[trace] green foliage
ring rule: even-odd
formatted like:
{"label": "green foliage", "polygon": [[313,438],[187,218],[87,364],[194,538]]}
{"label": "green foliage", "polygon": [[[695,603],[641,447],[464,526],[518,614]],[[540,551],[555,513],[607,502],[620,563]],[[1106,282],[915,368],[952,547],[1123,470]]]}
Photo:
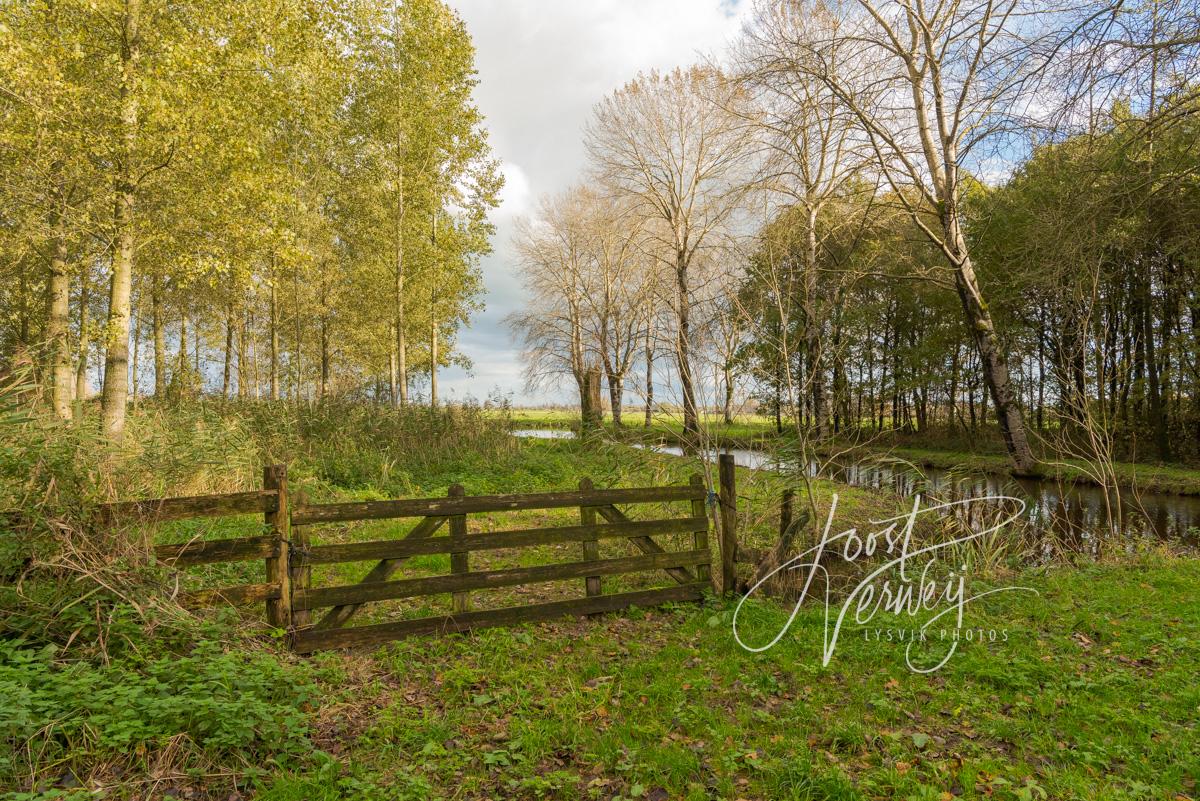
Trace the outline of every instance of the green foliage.
{"label": "green foliage", "polygon": [[[290,764],[311,752],[305,709],[316,700],[316,691],[306,671],[284,665],[274,657],[260,653],[225,653],[217,642],[200,640],[188,653],[141,658],[133,656],[106,665],[87,661],[57,662],[54,647],[33,648],[18,640],[0,641],[0,692],[6,700],[0,711],[0,784],[17,785],[48,771],[73,771],[83,776],[96,761],[121,760],[136,764],[155,757],[170,745],[178,751],[171,757],[184,769],[197,769],[217,760],[261,767]],[[35,775],[26,775],[31,764]]]}

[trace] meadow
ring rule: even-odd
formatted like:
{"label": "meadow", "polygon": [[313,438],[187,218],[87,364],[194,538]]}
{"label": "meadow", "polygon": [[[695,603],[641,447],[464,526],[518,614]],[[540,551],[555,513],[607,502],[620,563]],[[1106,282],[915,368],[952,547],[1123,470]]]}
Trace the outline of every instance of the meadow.
{"label": "meadow", "polygon": [[[944,799],[1174,799],[1195,797],[1199,768],[1200,566],[1180,550],[1152,542],[1030,567],[1010,542],[962,553],[982,588],[1021,585],[1039,593],[1000,593],[970,606],[970,628],[1004,633],[1004,641],[962,641],[946,667],[926,675],[908,670],[904,643],[872,638],[872,630],[905,629],[912,621],[883,615],[844,630],[829,666],[822,666],[823,609],[805,605],[777,646],[759,654],[744,650],[732,636],[733,602],[726,599],[441,637],[418,637],[371,649],[297,657],[254,607],[192,615],[170,601],[177,578],[144,558],[149,543],[229,536],[262,527],[247,517],[103,534],[77,525],[88,508],[100,500],[251,488],[263,463],[288,461],[293,482],[317,501],[440,495],[459,482],[469,494],[570,489],[586,476],[600,487],[679,483],[709,466],[601,440],[526,440],[508,436],[520,417],[468,408],[398,412],[374,407],[211,404],[177,409],[147,407],[130,419],[138,434],[118,450],[90,437],[85,426],[49,429],[37,418],[10,425],[0,463],[6,518],[0,652],[0,783],[9,798],[520,799]],[[741,470],[739,520],[747,545],[773,542],[782,477]],[[865,526],[900,509],[902,500],[886,493],[818,482],[818,506],[838,492],[840,522]],[[768,637],[784,625],[791,610],[787,603],[754,597],[742,609],[743,637]],[[318,543],[403,536],[406,525],[379,522],[313,528]],[[522,522],[571,524],[580,513],[570,510],[472,517],[480,532]],[[204,568],[179,581],[210,581],[261,568],[248,564]],[[363,623],[414,612],[401,601],[367,609]],[[445,569],[436,556],[410,566],[414,574]],[[521,558],[552,561],[563,556],[550,546]],[[361,566],[339,566],[352,581]]]}

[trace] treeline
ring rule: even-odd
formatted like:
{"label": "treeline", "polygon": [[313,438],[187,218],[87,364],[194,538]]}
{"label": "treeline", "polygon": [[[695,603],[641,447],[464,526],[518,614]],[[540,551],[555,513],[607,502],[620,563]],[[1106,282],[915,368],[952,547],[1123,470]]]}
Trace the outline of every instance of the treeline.
{"label": "treeline", "polygon": [[758,0],[752,20],[724,59],[685,70],[639,76],[598,105],[585,137],[591,161],[582,187],[550,200],[517,234],[533,306],[512,321],[524,338],[531,378],[573,375],[586,411],[598,401],[594,383],[606,374],[615,401],[629,372],[645,370],[637,395],[651,404],[656,354],[665,355],[689,433],[697,437],[700,406],[721,406],[728,421],[742,389],[807,442],[831,436],[940,429],[969,434],[998,429],[1018,473],[1038,471],[1036,451],[1096,458],[1200,459],[1200,376],[1197,371],[1200,258],[1197,129],[1200,106],[1200,21],[1190,3],[1085,3],[1063,8],[1023,2],[925,7],[875,0],[836,5],[814,0]]}
{"label": "treeline", "polygon": [[[1012,382],[1032,430],[1057,450],[1083,450],[1086,432],[1103,432],[1114,455],[1130,459],[1200,461],[1200,123],[1193,107],[1170,125],[1155,130],[1146,116],[1119,109],[1102,129],[1041,147],[995,190],[976,184],[967,198],[968,237],[1003,345],[1013,365]],[[825,231],[838,225],[837,215],[856,214],[864,226],[830,237],[821,273],[822,300],[839,305],[821,320],[820,337],[830,343],[827,377],[808,382],[803,315],[793,315],[786,323],[797,343],[792,367],[805,386],[824,380],[832,393],[832,432],[947,431],[976,436],[993,416],[988,393],[953,291],[932,281],[905,280],[915,275],[936,273],[939,257],[905,216],[870,207],[884,199],[851,195],[821,226]],[[769,411],[786,413],[792,406],[811,423],[812,392],[784,399],[777,350],[747,341],[739,355],[758,380],[757,396]],[[795,254],[799,232],[791,213],[774,219],[755,258],[760,265],[778,252]],[[753,269],[741,292],[744,304],[774,313],[761,269]]]}
{"label": "treeline", "polygon": [[101,386],[105,430],[119,435],[129,396],[186,397],[204,391],[249,397],[309,399],[354,393],[401,405],[420,386],[436,404],[436,369],[455,360],[454,333],[480,303],[479,257],[489,249],[487,216],[502,182],[471,94],[475,83],[473,46],[461,20],[441,0],[215,2],[184,0],[5,2],[0,10],[0,160],[5,179],[0,189],[0,359],[7,370],[32,370],[58,416],[69,417],[90,386]]}

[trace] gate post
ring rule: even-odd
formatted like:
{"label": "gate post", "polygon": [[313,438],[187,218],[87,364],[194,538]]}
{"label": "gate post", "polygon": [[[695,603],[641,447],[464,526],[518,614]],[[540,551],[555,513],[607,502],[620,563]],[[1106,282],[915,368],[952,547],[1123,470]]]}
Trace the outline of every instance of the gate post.
{"label": "gate post", "polygon": [[[291,542],[294,547],[289,550],[288,572],[292,592],[299,590],[306,590],[311,587],[312,567],[308,560],[308,550],[310,539],[307,526],[296,526],[291,528]],[[312,622],[312,612],[308,610],[291,610],[292,625],[297,628],[310,627]],[[307,505],[307,497],[303,490],[296,493],[293,508],[302,508]],[[289,595],[289,606],[291,601]]]}
{"label": "gate post", "polygon": [[779,535],[782,539],[787,532],[792,520],[793,503],[795,494],[793,489],[789,488],[783,491],[781,498],[779,529]]}
{"label": "gate post", "polygon": [[736,480],[734,455],[723,452],[718,458],[719,488],[719,504],[721,516],[721,528],[722,594],[731,595],[735,592],[736,584],[735,562],[737,545],[736,530],[737,515],[736,506]]}
{"label": "gate post", "polygon": [[[467,523],[465,514],[451,515],[449,519],[450,529],[449,533],[452,546],[458,545],[467,534]],[[469,552],[464,549],[450,552],[451,572],[455,574],[467,573],[469,569]],[[470,608],[469,592],[464,591],[452,592],[452,610],[455,614],[468,612]],[[466,495],[462,484],[452,484],[449,489],[448,494],[450,498],[462,498]]]}
{"label": "gate post", "polygon": [[291,536],[290,511],[287,483],[287,465],[266,465],[263,470],[263,489],[276,491],[276,503],[273,510],[268,510],[264,515],[265,522],[275,540],[275,553],[265,559],[266,582],[278,588],[279,597],[266,601],[266,614],[269,625],[287,629],[291,624],[291,597],[289,557]]}
{"label": "gate post", "polygon": [[[597,539],[583,540],[582,547],[584,561],[595,561],[599,559],[599,543]],[[585,580],[585,590],[587,598],[602,595],[601,577],[597,576],[587,576]],[[594,508],[581,505],[580,510],[580,518],[582,526],[592,526],[596,524],[596,512]],[[579,489],[581,493],[590,493],[594,488],[592,480],[585,477],[580,480]]]}
{"label": "gate post", "polygon": [[[708,520],[704,500],[701,498],[691,501],[691,511],[694,518],[701,518],[704,522],[704,528],[695,530],[693,534],[693,548],[710,554],[710,549],[708,537]],[[697,579],[713,587],[713,577],[710,563],[696,565]],[[690,479],[691,486],[706,495],[704,477],[698,473],[692,475]]]}

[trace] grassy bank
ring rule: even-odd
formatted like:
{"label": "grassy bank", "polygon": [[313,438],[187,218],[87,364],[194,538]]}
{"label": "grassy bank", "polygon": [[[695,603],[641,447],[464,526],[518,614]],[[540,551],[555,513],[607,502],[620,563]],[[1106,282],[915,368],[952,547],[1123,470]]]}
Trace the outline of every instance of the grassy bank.
{"label": "grassy bank", "polygon": [[[961,437],[948,438],[907,434],[883,434],[866,443],[856,443],[838,438],[818,449],[825,455],[837,454],[842,459],[886,457],[906,461],[920,468],[950,469],[1007,476],[1011,474],[1011,464],[997,436],[990,431],[976,439],[973,448],[965,447]],[[1113,468],[1122,487],[1147,492],[1200,496],[1200,469],[1182,465],[1116,462]],[[706,420],[702,439],[717,447],[769,449],[790,439],[788,432],[778,433],[771,418],[758,415],[742,415],[729,425],[719,420]],[[684,442],[682,420],[678,414],[658,413],[648,429],[643,426],[641,416],[627,420],[621,437]],[[1083,460],[1059,457],[1044,450],[1039,454],[1045,478],[1070,482],[1095,483],[1089,467]],[[563,410],[517,410],[513,412],[514,425],[526,428],[565,428],[578,425],[577,414]]]}
{"label": "grassy bank", "polygon": [[[956,469],[970,472],[1006,475],[1011,474],[1011,465],[1006,454],[976,453],[958,450],[940,450],[898,446],[867,448],[862,451],[873,456],[886,456],[904,460],[923,468]],[[1189,495],[1200,495],[1200,470],[1180,466],[1126,463],[1118,462],[1112,466],[1122,486],[1144,492]],[[1081,460],[1044,458],[1043,467],[1046,477],[1064,481],[1094,482],[1089,466]]]}
{"label": "grassy bank", "polygon": [[[20,799],[107,798],[421,799],[844,798],[1193,798],[1200,765],[1196,672],[1200,665],[1200,570],[1197,563],[1153,550],[1107,562],[1029,571],[998,553],[961,554],[984,586],[1027,585],[1040,594],[1000,594],[970,605],[970,627],[1007,632],[1007,642],[965,642],[946,668],[925,677],[908,671],[902,644],[864,639],[863,627],[846,627],[829,667],[820,666],[823,619],[806,606],[779,645],[757,656],[739,648],[730,631],[731,608],[721,601],[443,638],[419,638],[370,650],[302,658],[287,653],[255,607],[191,617],[169,604],[170,575],[117,556],[89,579],[47,547],[16,581],[0,586],[4,648],[0,648],[0,787]],[[45,430],[10,437],[3,490],[8,505],[36,497],[24,510],[65,525],[73,507],[107,495],[125,496],[252,487],[261,463],[288,459],[294,484],[317,501],[439,495],[461,482],[469,494],[568,489],[586,475],[600,487],[679,483],[705,465],[598,442],[517,440],[504,433],[514,422],[463,409],[438,414],[339,409],[267,414],[262,408],[206,410],[151,411],[133,423],[143,435],[102,464],[82,433],[64,443]],[[774,538],[780,483],[769,472],[739,472],[740,522],[748,544],[767,545]],[[898,509],[892,496],[820,483],[819,506],[839,492],[839,524],[863,526]],[[179,524],[144,533],[161,542],[252,534],[261,523],[248,517]],[[471,531],[578,522],[578,510],[471,516]],[[383,522],[313,527],[316,542],[345,542],[403,536],[408,524]],[[518,591],[476,593],[478,608],[581,593],[576,581]],[[495,551],[473,569],[570,560],[577,553],[549,546],[517,552]],[[398,600],[366,608],[358,623],[447,611],[448,597],[416,604]],[[181,586],[252,581],[259,564],[200,567]],[[789,610],[771,601],[751,601],[748,630],[760,637],[783,625]],[[365,564],[323,567],[314,578],[317,586],[358,580]],[[445,557],[423,557],[406,564],[404,578],[446,571]],[[606,593],[659,582],[657,575],[604,579]],[[97,478],[76,492],[50,493],[60,475],[86,482],[89,469]],[[865,630],[906,627],[912,623],[879,616]],[[36,470],[14,467],[39,453]]]}

